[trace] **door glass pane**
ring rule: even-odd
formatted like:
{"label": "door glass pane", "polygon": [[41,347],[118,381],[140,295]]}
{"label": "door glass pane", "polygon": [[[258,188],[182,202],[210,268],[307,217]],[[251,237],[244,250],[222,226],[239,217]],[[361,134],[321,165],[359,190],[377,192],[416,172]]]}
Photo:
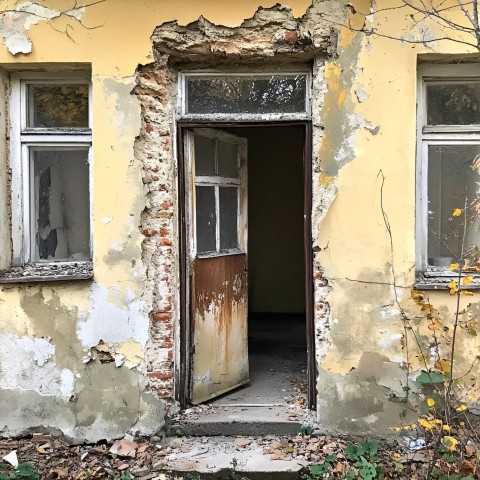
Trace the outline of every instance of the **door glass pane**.
{"label": "door glass pane", "polygon": [[195,157],[195,174],[201,176],[211,176],[215,175],[215,140],[211,138],[195,135],[194,139]]}
{"label": "door glass pane", "polygon": [[476,82],[465,84],[427,85],[427,125],[457,125],[480,124],[480,83]]}
{"label": "door glass pane", "polygon": [[[457,262],[462,250],[465,199],[467,198],[466,222],[467,232],[465,239],[464,250],[469,252],[469,262],[478,263],[480,241],[479,222],[477,216],[478,191],[480,179],[479,171],[480,165],[480,145],[429,145],[428,169],[428,264],[434,266],[447,266]],[[458,217],[452,214],[458,208]]]}
{"label": "door glass pane", "polygon": [[306,113],[307,76],[303,74],[298,75],[292,74],[283,74],[281,75],[234,75],[186,76],[186,113],[194,114],[217,113],[231,114],[238,113],[256,114],[273,113]]}
{"label": "door glass pane", "polygon": [[31,154],[33,183],[33,221],[35,244],[32,249],[34,261],[85,261],[90,259],[89,180],[88,149],[72,149],[45,147],[31,148]]}
{"label": "door glass pane", "polygon": [[197,253],[216,252],[216,219],[215,196],[215,187],[211,186],[196,186],[196,227]]}
{"label": "door glass pane", "polygon": [[89,126],[88,97],[88,85],[28,85],[28,112],[27,127],[41,127],[56,128],[60,127],[69,128],[86,128]]}
{"label": "door glass pane", "polygon": [[238,248],[238,187],[220,187],[219,191],[220,209],[220,248],[221,250]]}
{"label": "door glass pane", "polygon": [[225,142],[219,139],[217,142],[218,168],[218,174],[223,177],[232,178],[238,178],[239,174],[238,165],[238,145],[233,143]]}

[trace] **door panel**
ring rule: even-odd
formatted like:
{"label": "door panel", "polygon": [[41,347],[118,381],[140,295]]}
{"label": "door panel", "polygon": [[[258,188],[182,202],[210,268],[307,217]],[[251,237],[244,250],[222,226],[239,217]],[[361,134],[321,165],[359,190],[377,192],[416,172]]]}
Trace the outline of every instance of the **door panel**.
{"label": "door panel", "polygon": [[198,404],[248,382],[249,376],[247,342],[247,287],[246,254],[232,255],[195,259],[192,287],[193,347],[194,354],[192,404]]}
{"label": "door panel", "polygon": [[198,404],[249,382],[247,320],[248,312],[247,261],[247,210],[246,139],[215,129],[194,129],[187,132],[186,145],[188,192],[189,247],[190,259],[188,268],[191,280],[189,301],[191,318],[190,331],[191,346],[190,377],[190,403]]}

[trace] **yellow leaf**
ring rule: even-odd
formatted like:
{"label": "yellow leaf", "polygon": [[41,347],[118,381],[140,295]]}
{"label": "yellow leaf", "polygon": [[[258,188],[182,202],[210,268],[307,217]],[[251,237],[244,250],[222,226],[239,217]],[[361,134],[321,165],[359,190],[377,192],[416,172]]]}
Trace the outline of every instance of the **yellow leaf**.
{"label": "yellow leaf", "polygon": [[421,426],[427,430],[432,430],[434,427],[435,429],[435,424],[423,418],[420,418],[418,422],[420,426]]}
{"label": "yellow leaf", "polygon": [[436,361],[435,363],[435,367],[439,370],[444,373],[449,373],[451,369],[451,366],[450,361],[443,359]]}
{"label": "yellow leaf", "polygon": [[435,400],[433,398],[429,398],[428,397],[427,402],[428,407],[433,407],[435,404]]}
{"label": "yellow leaf", "polygon": [[459,295],[472,296],[475,294],[472,291],[463,290],[459,293],[461,294]]}
{"label": "yellow leaf", "polygon": [[469,284],[473,283],[474,279],[472,276],[467,276],[462,279],[462,283],[465,285],[469,285]]}
{"label": "yellow leaf", "polygon": [[450,295],[453,295],[457,293],[458,291],[458,286],[456,281],[454,280],[452,280],[448,285],[448,286],[450,289]]}
{"label": "yellow leaf", "polygon": [[443,430],[448,431],[450,431],[450,427],[448,425],[444,425],[442,426]]}
{"label": "yellow leaf", "polygon": [[452,215],[455,217],[457,217],[461,215],[462,213],[462,209],[460,209],[456,208],[453,212]]}
{"label": "yellow leaf", "polygon": [[411,297],[416,303],[420,303],[423,302],[424,298],[424,297],[423,293],[413,290],[411,292]]}
{"label": "yellow leaf", "polygon": [[451,451],[457,450],[456,449],[456,447],[458,443],[458,440],[451,436],[444,436],[442,439],[442,443],[444,446],[446,448]]}
{"label": "yellow leaf", "polygon": [[428,329],[431,330],[440,330],[442,327],[440,322],[438,318],[433,318],[431,323],[428,325]]}
{"label": "yellow leaf", "polygon": [[459,267],[459,263],[451,263],[449,269],[452,270],[457,270]]}
{"label": "yellow leaf", "polygon": [[463,404],[459,406],[456,410],[460,412],[465,411],[469,408],[464,404]]}
{"label": "yellow leaf", "polygon": [[401,453],[395,452],[394,453],[394,458],[400,458],[401,455],[399,454]]}

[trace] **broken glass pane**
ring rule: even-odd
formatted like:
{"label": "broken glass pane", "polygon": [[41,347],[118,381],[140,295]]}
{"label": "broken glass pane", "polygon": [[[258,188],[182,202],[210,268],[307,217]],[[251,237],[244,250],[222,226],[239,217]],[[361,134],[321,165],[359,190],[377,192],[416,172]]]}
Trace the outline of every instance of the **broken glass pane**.
{"label": "broken glass pane", "polygon": [[[428,264],[434,266],[448,266],[452,263],[458,263],[462,250],[462,243],[464,243],[464,250],[469,252],[468,257],[475,260],[472,256],[477,251],[480,244],[480,223],[477,216],[480,174],[480,145],[429,145],[428,161]],[[466,219],[466,230],[465,241],[463,241],[464,221]],[[465,210],[465,201],[467,201],[466,217],[464,216]],[[459,216],[453,214],[456,209]]]}
{"label": "broken glass pane", "polygon": [[221,140],[217,140],[218,169],[218,175],[228,178],[238,178],[239,174],[238,165],[238,145],[233,143],[225,142]]}
{"label": "broken glass pane", "polygon": [[197,248],[197,253],[216,252],[216,212],[215,191],[215,187],[211,186],[196,186],[196,226]]}
{"label": "broken glass pane", "polygon": [[195,151],[195,174],[201,176],[211,176],[215,175],[215,140],[211,138],[198,135],[195,135],[194,141]]}
{"label": "broken glass pane", "polygon": [[238,228],[237,224],[238,220],[238,187],[219,187],[220,213],[220,249],[223,250],[238,248]]}
{"label": "broken glass pane", "polygon": [[186,76],[186,114],[224,113],[231,114],[302,113],[306,113],[307,77],[304,73],[299,75],[289,74],[281,75],[258,75]]}
{"label": "broken glass pane", "polygon": [[34,261],[90,261],[90,224],[89,201],[89,175],[88,148],[44,147],[32,147],[30,151],[32,168],[33,184],[33,214],[35,242],[32,252]]}
{"label": "broken glass pane", "polygon": [[88,85],[36,85],[30,84],[28,87],[28,115],[27,126],[41,128],[85,128],[89,127]]}
{"label": "broken glass pane", "polygon": [[480,83],[473,82],[468,84],[463,83],[438,85],[435,84],[427,85],[427,125],[461,125],[480,124]]}

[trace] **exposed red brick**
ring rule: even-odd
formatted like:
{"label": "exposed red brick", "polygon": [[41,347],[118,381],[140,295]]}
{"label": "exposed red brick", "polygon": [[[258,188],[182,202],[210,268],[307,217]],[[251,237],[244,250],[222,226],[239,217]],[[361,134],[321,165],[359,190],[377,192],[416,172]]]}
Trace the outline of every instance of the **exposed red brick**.
{"label": "exposed red brick", "polygon": [[173,318],[172,317],[171,313],[165,312],[156,312],[158,313],[154,313],[152,316],[153,321],[158,322],[166,322],[171,320]]}
{"label": "exposed red brick", "polygon": [[149,124],[146,124],[146,125],[145,129],[147,133],[151,133],[153,131],[153,127]]}
{"label": "exposed red brick", "polygon": [[160,371],[150,372],[146,375],[150,378],[154,378],[162,380],[165,380],[172,379],[174,374],[172,370],[168,370],[170,371]]}
{"label": "exposed red brick", "polygon": [[298,39],[298,32],[295,30],[286,30],[284,34],[285,40],[288,42],[296,42]]}
{"label": "exposed red brick", "polygon": [[172,244],[170,240],[167,238],[164,237],[160,238],[160,244],[164,246],[171,246]]}

